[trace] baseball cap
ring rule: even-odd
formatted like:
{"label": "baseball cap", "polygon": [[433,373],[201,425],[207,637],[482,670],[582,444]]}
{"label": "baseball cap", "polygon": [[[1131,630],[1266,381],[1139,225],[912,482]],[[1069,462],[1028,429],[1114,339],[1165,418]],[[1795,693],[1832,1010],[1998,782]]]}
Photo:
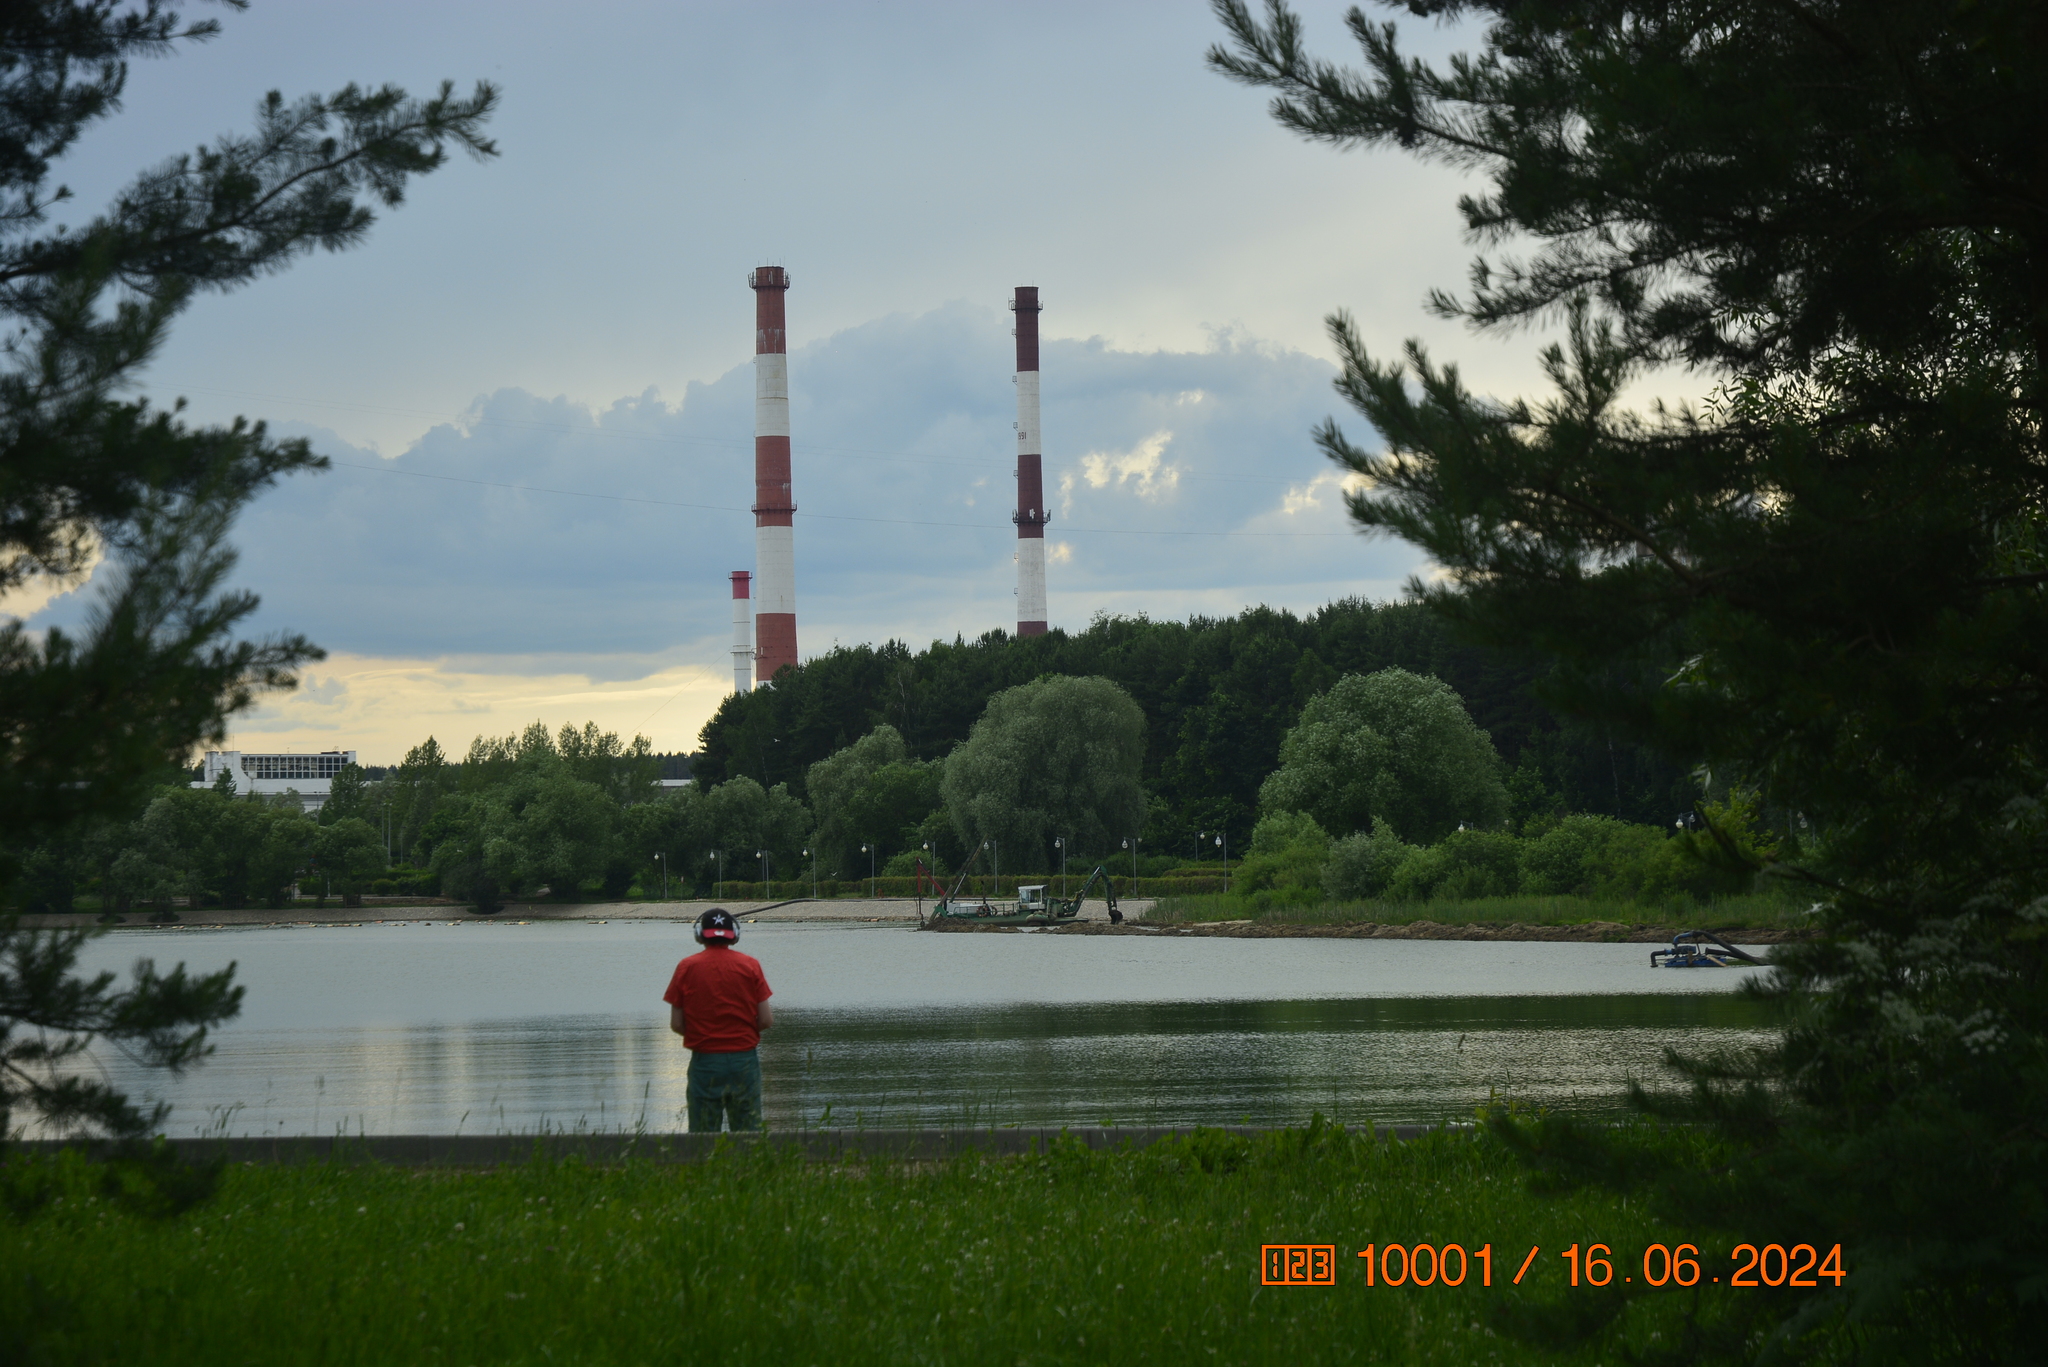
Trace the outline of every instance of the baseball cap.
{"label": "baseball cap", "polygon": [[734,944],[739,938],[739,924],[730,912],[722,908],[714,908],[702,914],[697,920],[693,928],[693,937],[700,944],[715,942]]}

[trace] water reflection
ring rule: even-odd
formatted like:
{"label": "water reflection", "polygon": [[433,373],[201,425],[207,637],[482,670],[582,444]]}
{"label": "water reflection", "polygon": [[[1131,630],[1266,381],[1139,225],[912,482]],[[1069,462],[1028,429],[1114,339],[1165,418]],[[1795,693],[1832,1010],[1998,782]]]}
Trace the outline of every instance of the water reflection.
{"label": "water reflection", "polygon": [[[763,1048],[771,1125],[1299,1123],[1315,1110],[1347,1120],[1418,1121],[1464,1118],[1491,1091],[1562,1109],[1609,1112],[1628,1077],[1656,1080],[1666,1046],[1697,1052],[1766,1040],[1763,1009],[1729,994],[1734,972],[1648,970],[1646,947],[1290,940],[1260,942],[916,934],[890,929],[759,926],[748,935],[775,985],[781,1024]],[[143,952],[205,966],[237,959],[251,992],[244,1019],[223,1032],[215,1059],[176,1084],[116,1066],[119,1083],[175,1102],[171,1132],[252,1134],[526,1132],[551,1129],[679,1129],[686,1057],[656,997],[685,941],[673,925],[469,926],[112,935],[94,945],[94,958],[113,968]]]}

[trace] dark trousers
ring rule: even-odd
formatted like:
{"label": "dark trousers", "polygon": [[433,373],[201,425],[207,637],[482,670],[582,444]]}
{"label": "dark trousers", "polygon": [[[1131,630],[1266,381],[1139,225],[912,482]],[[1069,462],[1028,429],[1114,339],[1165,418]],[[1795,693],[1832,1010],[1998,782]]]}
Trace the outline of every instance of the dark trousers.
{"label": "dark trousers", "polygon": [[763,1128],[761,1073],[757,1049],[729,1052],[693,1051],[687,1075],[687,1099],[690,1132],[719,1132],[722,1121],[728,1120],[732,1131],[758,1131]]}

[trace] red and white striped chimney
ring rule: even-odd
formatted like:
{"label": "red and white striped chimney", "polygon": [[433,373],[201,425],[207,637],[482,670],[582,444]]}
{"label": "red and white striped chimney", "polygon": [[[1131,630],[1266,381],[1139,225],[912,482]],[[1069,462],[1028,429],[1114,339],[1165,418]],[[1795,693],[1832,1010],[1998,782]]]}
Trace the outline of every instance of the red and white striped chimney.
{"label": "red and white striped chimney", "polygon": [[755,678],[769,682],[781,667],[797,665],[793,552],[793,512],[785,312],[789,276],[783,267],[769,266],[750,272],[749,283],[756,295],[756,376],[755,499],[758,599],[755,609]]}
{"label": "red and white striped chimney", "polygon": [[1015,313],[1017,418],[1017,506],[1012,518],[1018,529],[1017,566],[1017,636],[1022,637],[1046,633],[1048,616],[1045,571],[1044,528],[1050,517],[1044,505],[1041,434],[1039,429],[1040,391],[1038,331],[1039,300],[1037,287],[1018,287],[1010,306]]}
{"label": "red and white striped chimney", "polygon": [[732,664],[736,692],[750,692],[753,680],[753,655],[750,592],[751,571],[736,571],[731,573],[733,608],[733,628]]}

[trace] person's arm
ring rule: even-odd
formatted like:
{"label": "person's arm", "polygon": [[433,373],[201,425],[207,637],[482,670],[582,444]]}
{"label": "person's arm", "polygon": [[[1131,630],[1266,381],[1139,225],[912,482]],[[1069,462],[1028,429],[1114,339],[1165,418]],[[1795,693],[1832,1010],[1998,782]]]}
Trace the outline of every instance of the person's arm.
{"label": "person's arm", "polygon": [[773,1009],[769,1000],[764,999],[757,1003],[756,1021],[757,1029],[764,1031],[770,1028],[774,1025]]}
{"label": "person's arm", "polygon": [[681,1036],[686,1033],[683,1009],[680,1005],[671,1005],[669,1027],[673,1034]]}

